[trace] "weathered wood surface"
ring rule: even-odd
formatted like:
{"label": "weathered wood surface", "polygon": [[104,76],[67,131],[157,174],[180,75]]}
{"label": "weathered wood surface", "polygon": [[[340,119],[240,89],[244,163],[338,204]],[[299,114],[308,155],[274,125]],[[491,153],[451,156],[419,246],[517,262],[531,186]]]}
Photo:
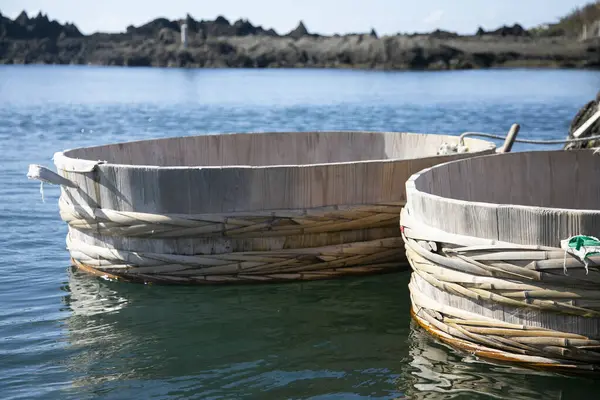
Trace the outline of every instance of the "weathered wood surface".
{"label": "weathered wood surface", "polygon": [[400,214],[407,255],[413,271],[410,288],[415,318],[422,326],[449,343],[489,357],[532,365],[571,369],[600,370],[600,256],[591,256],[585,263],[561,249],[561,241],[578,234],[598,236],[600,232],[600,185],[597,179],[600,168],[600,158],[590,150],[573,151],[527,152],[500,154],[441,164],[415,174],[407,182],[407,204]]}
{"label": "weathered wood surface", "polygon": [[181,283],[315,279],[358,273],[384,272],[399,269],[405,259],[397,224],[400,209],[406,201],[404,183],[411,174],[440,162],[495,152],[493,143],[472,139],[465,140],[471,153],[436,156],[442,142],[456,142],[458,137],[388,132],[294,132],[208,135],[133,142],[70,150],[56,155],[55,162],[60,175],[76,183],[77,188],[62,186],[60,206],[62,218],[69,223],[69,248],[75,261],[106,273],[135,280]]}

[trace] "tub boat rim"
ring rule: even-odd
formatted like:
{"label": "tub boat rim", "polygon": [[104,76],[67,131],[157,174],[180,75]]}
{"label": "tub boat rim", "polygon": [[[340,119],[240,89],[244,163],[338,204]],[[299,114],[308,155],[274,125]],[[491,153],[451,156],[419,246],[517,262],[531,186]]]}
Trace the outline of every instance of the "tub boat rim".
{"label": "tub boat rim", "polygon": [[391,163],[401,161],[413,161],[428,158],[447,158],[451,156],[462,156],[475,157],[480,156],[484,153],[496,150],[497,146],[494,142],[475,138],[465,138],[466,143],[477,144],[477,148],[466,153],[436,154],[404,158],[398,157],[386,159],[377,159],[350,161],[296,164],[258,165],[239,164],[235,165],[211,165],[165,166],[146,164],[133,164],[113,163],[101,160],[93,160],[69,156],[69,153],[85,149],[91,149],[113,145],[126,144],[200,137],[214,137],[228,135],[236,135],[261,134],[266,135],[319,133],[332,134],[345,133],[368,134],[430,135],[440,136],[445,139],[458,141],[459,135],[436,133],[423,133],[404,131],[378,131],[356,130],[312,130],[308,131],[269,131],[265,132],[259,131],[213,133],[163,137],[120,142],[91,146],[71,148],[54,153],[53,160],[56,167],[63,170],[70,171],[91,172],[96,165],[108,166],[114,168],[143,169],[150,170],[158,169],[163,170],[206,170],[210,169],[219,170],[250,169],[306,168],[325,166],[336,166],[379,163]]}
{"label": "tub boat rim", "polygon": [[[546,210],[555,212],[560,211],[573,214],[588,215],[600,215],[600,209],[585,209],[571,208],[549,207],[502,203],[495,203],[479,201],[470,201],[457,199],[438,195],[422,191],[416,188],[416,181],[423,175],[436,168],[444,166],[448,164],[463,162],[484,157],[496,157],[506,155],[511,155],[516,153],[508,153],[506,154],[499,153],[487,155],[476,155],[467,159],[458,159],[445,162],[424,169],[411,175],[405,183],[407,202],[407,206],[410,202],[411,195],[416,195],[442,202],[459,205],[471,205],[483,208],[490,208],[509,207],[522,210],[535,211]],[[563,153],[565,150],[527,150],[529,151],[518,152],[519,154],[528,153]],[[572,151],[586,151],[593,152],[595,149],[581,149]]]}

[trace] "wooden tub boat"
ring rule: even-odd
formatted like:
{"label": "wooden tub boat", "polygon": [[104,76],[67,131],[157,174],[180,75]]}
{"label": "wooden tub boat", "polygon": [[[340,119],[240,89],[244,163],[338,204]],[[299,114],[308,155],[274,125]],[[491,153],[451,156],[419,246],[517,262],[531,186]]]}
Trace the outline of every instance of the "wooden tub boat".
{"label": "wooden tub boat", "polygon": [[494,143],[473,139],[465,139],[470,152],[437,156],[442,143],[457,143],[458,137],[429,134],[351,131],[347,132],[309,132],[202,135],[122,143],[64,151],[55,154],[54,161],[58,174],[40,166],[30,166],[29,177],[61,185],[60,216],[68,225],[67,246],[74,264],[87,271],[111,278],[144,282],[179,283],[216,283],[323,279],[346,275],[396,271],[405,259],[397,224],[400,211],[405,201],[404,182],[415,172],[440,162],[495,152]]}
{"label": "wooden tub boat", "polygon": [[509,153],[449,162],[428,168],[413,175],[406,183],[407,205],[402,211],[400,222],[408,258],[413,271],[409,285],[413,316],[420,325],[444,342],[481,356],[537,368],[552,368],[563,371],[596,372],[600,366],[600,257],[594,254],[600,242],[592,236],[600,234],[600,157],[589,150],[574,151],[544,151]]}

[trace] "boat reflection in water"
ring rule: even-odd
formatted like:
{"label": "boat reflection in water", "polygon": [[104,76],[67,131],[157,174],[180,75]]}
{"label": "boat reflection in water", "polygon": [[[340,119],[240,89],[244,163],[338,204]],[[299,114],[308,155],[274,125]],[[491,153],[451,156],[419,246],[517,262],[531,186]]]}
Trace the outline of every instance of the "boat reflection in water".
{"label": "boat reflection in water", "polygon": [[518,400],[523,399],[554,399],[577,398],[590,390],[594,383],[586,379],[561,376],[554,374],[484,361],[464,352],[460,352],[436,340],[412,321],[408,342],[409,348],[408,364],[399,385],[409,398],[423,399],[485,398]]}
{"label": "boat reflection in water", "polygon": [[67,291],[69,294],[64,298],[74,316],[91,317],[98,314],[107,314],[118,311],[128,305],[128,299],[121,296],[110,284],[100,279],[88,277],[80,270],[73,268],[69,268],[69,281]]}
{"label": "boat reflection in water", "polygon": [[408,292],[397,289],[407,287],[409,274],[276,285],[204,287],[125,285],[100,279],[78,271],[71,271],[64,299],[71,313],[65,323],[69,357],[65,363],[72,375],[72,398],[82,399],[100,394],[108,396],[118,394],[118,398],[161,397],[169,395],[215,398],[254,398],[269,399],[322,397],[326,398],[425,399],[486,398],[511,399],[554,399],[577,398],[596,389],[592,380],[559,376],[484,362],[440,344],[411,322]]}
{"label": "boat reflection in water", "polygon": [[[397,340],[408,335],[409,303],[406,294],[399,295],[396,287],[408,284],[408,274],[273,285],[189,287],[127,284],[106,281],[74,270],[70,276],[66,301],[72,312],[66,323],[70,357],[66,365],[75,376],[72,390],[78,399],[94,393],[117,393],[121,398],[159,397],[171,392],[179,395],[215,398],[259,398],[263,399],[302,398],[335,394],[380,398],[402,398],[395,382],[395,373],[401,364],[397,356],[406,350],[405,340]],[[403,319],[389,317],[403,314]]]}

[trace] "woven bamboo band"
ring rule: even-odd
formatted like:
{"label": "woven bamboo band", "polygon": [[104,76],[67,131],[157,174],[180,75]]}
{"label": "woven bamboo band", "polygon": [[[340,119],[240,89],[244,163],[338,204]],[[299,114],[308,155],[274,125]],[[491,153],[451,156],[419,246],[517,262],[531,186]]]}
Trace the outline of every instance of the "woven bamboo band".
{"label": "woven bamboo band", "polygon": [[[80,236],[68,234],[67,245],[75,263],[100,273],[133,280],[179,283],[204,283],[299,280],[323,279],[341,275],[374,273],[397,269],[403,259],[401,237],[396,237],[338,245],[267,251],[234,252],[190,255],[153,253],[116,249],[89,244],[75,238]],[[72,229],[94,236],[99,235],[148,239],[207,238],[218,241],[224,238],[228,240],[273,237],[284,237],[397,226],[398,215],[402,207],[400,203],[321,208],[297,210],[279,210],[222,214],[156,214],[119,211],[70,205],[61,197],[59,204],[61,216]]]}
{"label": "woven bamboo band", "polygon": [[[473,320],[461,320],[462,325],[456,324],[457,319],[448,318],[444,321],[440,321],[440,317],[432,314],[430,310],[413,306],[411,310],[411,314],[417,323],[428,332],[443,342],[467,352],[485,359],[519,364],[525,366],[537,368],[550,369],[561,372],[594,373],[595,368],[593,363],[569,362],[565,360],[558,360],[554,358],[524,355],[513,351],[505,351],[490,347],[479,345],[469,337],[463,340],[464,334],[452,332],[452,329],[456,329],[462,326],[471,329],[466,332],[470,335],[477,335],[476,331],[480,331],[494,328],[481,321]],[[528,330],[525,334],[537,335],[539,333],[533,330]],[[518,329],[523,333],[525,328],[521,326],[516,326],[512,329]]]}
{"label": "woven bamboo band", "polygon": [[133,237],[170,238],[223,236],[240,238],[249,237],[261,237],[288,236],[339,231],[397,226],[397,222],[403,203],[326,207],[296,210],[278,210],[221,214],[157,214],[121,211],[107,209],[76,206],[68,203],[61,197],[59,204],[61,218],[75,229],[110,236]]}
{"label": "woven bamboo band", "polygon": [[484,354],[488,357],[542,365],[559,365],[563,368],[600,369],[600,310],[600,272],[594,262],[590,263],[588,275],[582,262],[558,248],[517,245],[451,234],[427,227],[410,219],[403,210],[402,227],[407,257],[413,270],[409,286],[414,313],[418,322],[450,344]]}
{"label": "woven bamboo band", "polygon": [[217,283],[224,282],[306,280],[330,278],[336,276],[355,274],[362,274],[391,271],[399,267],[402,255],[402,239],[397,237],[365,242],[348,243],[343,245],[313,248],[282,250],[263,252],[238,252],[219,254],[193,255],[162,254],[111,249],[74,241],[68,235],[67,245],[76,264],[92,268],[98,272],[133,280],[178,283]]}

